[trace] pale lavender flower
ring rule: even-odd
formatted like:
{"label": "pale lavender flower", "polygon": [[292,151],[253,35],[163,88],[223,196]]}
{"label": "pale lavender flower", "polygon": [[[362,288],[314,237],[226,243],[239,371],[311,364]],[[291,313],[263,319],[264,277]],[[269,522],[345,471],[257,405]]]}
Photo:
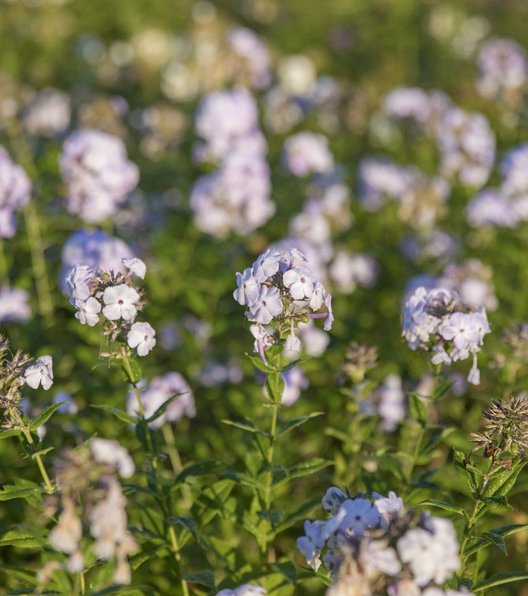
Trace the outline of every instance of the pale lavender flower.
{"label": "pale lavender flower", "polygon": [[431,116],[431,108],[428,93],[422,89],[413,87],[398,87],[391,90],[384,98],[383,107],[385,113],[390,117],[398,119],[412,119],[422,125],[426,124]]}
{"label": "pale lavender flower", "polygon": [[404,506],[403,501],[394,491],[390,491],[387,497],[375,492],[373,493],[373,497],[375,497],[374,504],[380,515],[380,525],[385,528],[389,526],[390,522],[400,517],[404,514]]}
{"label": "pale lavender flower", "polygon": [[60,159],[61,174],[68,190],[68,211],[89,223],[99,223],[114,215],[129,193],[137,186],[139,175],[136,165],[128,160],[125,145],[120,138],[96,130],[84,129],[75,132],[66,139]]}
{"label": "pale lavender flower", "polygon": [[448,364],[473,356],[473,362],[468,381],[475,382],[478,377],[476,366],[476,354],[480,351],[484,337],[490,330],[485,309],[481,307],[473,311],[463,304],[459,296],[455,291],[445,288],[439,288],[430,290],[420,287],[406,300],[403,317],[403,336],[412,350],[418,349],[429,352],[432,364]]}
{"label": "pale lavender flower", "polygon": [[135,318],[137,311],[136,305],[141,298],[136,290],[126,284],[120,284],[113,286],[108,286],[103,293],[103,300],[104,306],[102,310],[103,315],[109,320],[114,321],[122,318],[126,321],[130,321]]}
{"label": "pale lavender flower", "polygon": [[215,172],[199,178],[191,190],[190,203],[196,226],[201,230],[221,240],[231,233],[248,234],[266,223],[275,211],[275,205],[270,198],[271,188],[269,167],[263,156],[236,150],[226,154],[219,167]]}
{"label": "pale lavender flower", "polygon": [[[170,372],[152,379],[141,392],[141,398],[146,418],[150,417],[165,403],[173,397],[163,414],[148,424],[153,428],[160,428],[163,424],[175,422],[185,416],[191,418],[196,415],[194,395],[189,385],[182,375],[176,372]],[[138,405],[135,392],[131,391],[128,396],[127,410],[130,415],[138,415]]]}
{"label": "pale lavender flower", "polygon": [[522,46],[510,39],[502,38],[488,39],[481,47],[477,60],[479,71],[477,89],[483,97],[494,99],[508,99],[508,94],[519,91],[528,82],[528,62],[526,53]]}
{"label": "pale lavender flower", "polygon": [[127,335],[127,342],[130,347],[136,349],[139,356],[144,357],[152,350],[156,343],[155,335],[155,331],[151,325],[147,322],[134,322],[132,325]]}
{"label": "pale lavender flower", "polygon": [[398,554],[403,562],[409,564],[415,582],[422,587],[433,581],[441,585],[459,569],[460,563],[458,554],[459,548],[454,527],[449,520],[441,518],[429,518],[428,529],[419,527],[408,530],[406,534],[398,540],[397,546]]}
{"label": "pale lavender flower", "polygon": [[378,401],[377,411],[382,420],[382,429],[388,432],[394,431],[399,423],[405,418],[406,412],[406,402],[401,379],[399,375],[393,374],[387,376],[376,392]]}
{"label": "pale lavender flower", "polygon": [[339,249],[329,268],[329,275],[339,291],[346,294],[352,293],[358,285],[363,287],[370,288],[376,283],[379,267],[377,261],[369,255],[361,253],[352,253],[344,249]]}
{"label": "pale lavender flower", "polygon": [[376,507],[368,499],[362,498],[357,498],[353,499],[348,499],[343,502],[336,516],[338,521],[338,527],[340,532],[357,536],[361,536],[367,529],[375,527],[380,522],[380,514]]}
{"label": "pale lavender flower", "polygon": [[94,458],[97,462],[114,466],[118,471],[120,476],[124,478],[129,478],[135,473],[135,465],[128,451],[120,445],[118,441],[95,437],[90,440],[89,446]]}
{"label": "pale lavender flower", "polygon": [[265,589],[259,585],[255,584],[244,584],[234,589],[224,589],[218,592],[215,596],[265,596],[267,593]]}
{"label": "pale lavender flower", "polygon": [[371,212],[379,210],[386,199],[401,200],[408,190],[413,178],[414,168],[400,166],[392,163],[386,158],[372,157],[361,160],[358,171],[358,183],[359,199],[363,208]]}
{"label": "pale lavender flower", "polygon": [[290,406],[297,402],[302,392],[308,388],[309,382],[303,370],[298,365],[281,374],[285,384],[281,399],[281,404],[285,406]]}
{"label": "pale lavender flower", "polygon": [[441,170],[443,175],[449,178],[458,178],[463,185],[477,189],[483,186],[488,179],[495,160],[495,136],[485,116],[478,113],[468,113],[459,108],[450,108],[443,117],[438,130],[438,142],[441,155]]}
{"label": "pale lavender flower", "polygon": [[102,309],[100,302],[90,295],[86,300],[76,300],[74,304],[78,310],[75,314],[75,316],[81,324],[86,324],[92,327],[96,325],[99,321],[99,314]]}
{"label": "pale lavender flower", "polygon": [[13,288],[7,285],[4,285],[0,287],[0,323],[8,324],[13,323],[19,323],[27,321],[31,315],[31,310],[28,303],[29,299],[29,294],[25,290],[18,288]]}
{"label": "pale lavender flower", "polygon": [[253,155],[263,155],[266,150],[266,144],[259,130],[257,105],[251,93],[242,88],[235,88],[231,90],[212,92],[201,101],[196,114],[195,123],[196,134],[204,141],[195,148],[194,156],[199,161],[216,161],[245,142],[248,137],[251,139]]}
{"label": "pale lavender flower", "polygon": [[[331,297],[320,282],[316,280],[303,254],[295,248],[281,250],[269,249],[260,255],[253,265],[242,273],[237,274],[237,288],[234,293],[235,300],[248,308],[246,315],[249,321],[257,324],[252,326],[251,332],[255,338],[255,349],[263,358],[265,349],[280,340],[280,331],[284,331],[283,337],[289,336],[287,348],[294,353],[299,347],[298,339],[295,335],[295,330],[304,319],[325,318],[325,331],[330,329],[333,318],[331,304]],[[326,312],[319,312],[322,306],[326,306]]]}
{"label": "pale lavender flower", "polygon": [[31,197],[32,185],[25,171],[19,166],[13,163],[7,151],[2,147],[0,147],[0,238],[9,238],[13,237],[16,231],[16,224],[15,213],[22,210],[29,202]]}
{"label": "pale lavender flower", "polygon": [[144,279],[146,272],[146,265],[141,259],[133,257],[135,258],[123,258],[123,264],[129,271],[140,279]]}
{"label": "pale lavender flower", "polygon": [[495,226],[513,228],[518,226],[520,218],[511,205],[502,193],[500,189],[486,188],[476,195],[468,204],[465,211],[467,221],[471,226],[476,227]]}
{"label": "pale lavender flower", "polygon": [[52,357],[48,355],[45,355],[38,358],[24,370],[24,380],[27,385],[36,390],[40,386],[47,391],[52,386],[54,377],[53,370],[53,364]]}
{"label": "pale lavender flower", "polygon": [[347,499],[347,495],[340,489],[334,486],[329,488],[326,492],[322,499],[322,505],[324,510],[329,513],[333,515],[337,514],[343,502]]}
{"label": "pale lavender flower", "polygon": [[333,171],[335,167],[334,158],[328,147],[328,140],[324,135],[307,132],[300,132],[286,139],[284,146],[284,162],[289,171],[296,176],[302,177],[311,174],[320,174],[329,173]]}
{"label": "pale lavender flower", "polygon": [[281,314],[283,310],[283,306],[279,289],[277,288],[269,288],[266,286],[261,286],[260,289],[259,294],[255,302],[250,305],[250,312],[256,323],[265,325],[271,322],[273,318],[274,318]]}
{"label": "pale lavender flower", "polygon": [[65,279],[68,270],[76,265],[86,265],[92,268],[107,271],[126,272],[125,259],[131,259],[135,256],[125,242],[120,239],[110,236],[101,230],[79,230],[70,236],[63,246],[61,256],[63,267],[60,277],[61,288],[66,293],[68,289]]}
{"label": "pale lavender flower", "polygon": [[22,122],[24,127],[30,134],[48,137],[55,137],[59,136],[65,132],[70,124],[71,114],[70,99],[67,94],[57,89],[51,88],[46,88],[39,92],[25,109]]}
{"label": "pale lavender flower", "polygon": [[249,72],[251,85],[256,89],[262,89],[269,85],[271,78],[271,59],[269,51],[263,39],[251,30],[243,27],[233,27],[228,33],[228,41],[233,51],[237,54],[244,60]]}

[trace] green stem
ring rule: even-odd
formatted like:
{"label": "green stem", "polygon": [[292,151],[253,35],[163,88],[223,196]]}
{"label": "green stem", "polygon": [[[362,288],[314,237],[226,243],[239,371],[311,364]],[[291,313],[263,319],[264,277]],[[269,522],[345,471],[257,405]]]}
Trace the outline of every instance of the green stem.
{"label": "green stem", "polygon": [[[274,454],[277,431],[278,411],[282,396],[278,394],[278,389],[281,385],[274,382],[268,383],[269,394],[270,392],[272,414],[269,435],[269,443],[265,455],[265,461],[267,469],[265,480],[264,489],[263,508],[265,513],[269,513],[272,504],[273,474]],[[263,528],[265,528],[260,537],[260,546],[262,554],[271,564],[274,560],[274,554],[269,548],[269,534],[267,528],[268,520]],[[276,367],[276,372],[272,374],[280,376],[281,370],[280,355]]]}
{"label": "green stem", "polygon": [[[49,322],[53,311],[53,303],[49,283],[44,255],[44,249],[37,210],[35,203],[35,196],[24,209],[24,214],[36,285],[39,313]],[[37,180],[39,174],[34,162],[31,150],[17,122],[13,120],[8,123],[7,130],[11,140],[17,161],[21,164],[33,181]]]}
{"label": "green stem", "polygon": [[182,461],[177,448],[173,430],[170,424],[167,423],[162,426],[162,431],[165,442],[166,443],[169,456],[173,470],[177,475],[180,472],[183,466]]}
{"label": "green stem", "polygon": [[[172,468],[174,473],[177,474],[182,470],[183,465],[177,446],[173,430],[170,424],[167,423],[162,426],[162,431],[171,463]],[[184,505],[188,506],[192,505],[193,501],[192,493],[188,485],[184,483],[179,484],[184,500]]]}
{"label": "green stem", "polygon": [[[35,452],[32,457],[36,462],[44,482],[46,492],[49,494],[53,494],[54,490],[46,470],[40,454]],[[34,443],[31,433],[25,425],[20,417],[17,412],[13,411],[13,413],[20,429],[21,429],[24,435],[29,446],[33,447]]]}
{"label": "green stem", "polygon": [[136,377],[133,372],[130,361],[128,349],[124,348],[121,352],[121,357],[122,365],[129,382],[132,384],[138,407],[139,412],[142,419],[146,418],[145,417],[145,412],[143,404],[141,397],[141,390],[137,384]]}
{"label": "green stem", "polygon": [[0,238],[0,282],[7,284],[9,283],[9,270],[5,254],[4,247],[4,242]]}
{"label": "green stem", "polygon": [[48,321],[53,312],[53,303],[47,274],[47,270],[44,255],[44,248],[40,228],[38,215],[34,203],[30,202],[24,210],[24,214],[28,236],[36,285],[39,310],[40,314]]}
{"label": "green stem", "polygon": [[181,558],[179,545],[176,533],[173,526],[169,526],[169,536],[171,541],[172,549],[177,566],[181,584],[182,592],[184,596],[189,596],[189,591],[187,581],[183,577],[181,570]]}
{"label": "green stem", "polygon": [[487,503],[483,503],[481,499],[485,491],[494,466],[494,458],[492,457],[485,475],[483,476],[481,485],[480,485],[478,497],[475,501],[472,512],[470,516],[464,532],[464,536],[460,548],[460,557],[464,565],[464,571],[467,558],[469,557],[464,554],[468,543],[473,534],[473,528],[474,528],[482,510],[487,507]]}

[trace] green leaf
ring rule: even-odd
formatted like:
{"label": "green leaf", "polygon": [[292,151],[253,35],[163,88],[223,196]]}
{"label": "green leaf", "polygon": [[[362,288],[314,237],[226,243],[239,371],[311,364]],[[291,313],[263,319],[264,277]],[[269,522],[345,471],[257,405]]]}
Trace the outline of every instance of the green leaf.
{"label": "green leaf", "polygon": [[15,546],[21,548],[40,548],[46,544],[46,541],[42,535],[36,535],[24,528],[12,528],[0,537],[0,547],[7,546]]}
{"label": "green leaf", "polygon": [[287,579],[287,581],[293,585],[296,585],[297,579],[297,574],[295,565],[290,561],[285,561],[272,564],[271,567],[273,570],[280,574]]}
{"label": "green leaf", "polygon": [[184,578],[187,582],[202,585],[213,591],[216,589],[213,572],[210,570],[204,570],[184,575]]}
{"label": "green leaf", "polygon": [[506,556],[507,554],[507,548],[504,539],[501,535],[497,534],[496,535],[493,531],[489,531],[482,534],[483,539],[487,540],[491,543],[498,547]]}
{"label": "green leaf", "polygon": [[290,421],[279,427],[276,437],[277,439],[292,430],[302,425],[309,420],[313,418],[318,417],[324,414],[324,412],[313,412],[313,413],[300,417]]}
{"label": "green leaf", "polygon": [[282,474],[284,476],[274,481],[273,487],[277,488],[287,483],[291,480],[313,474],[333,464],[333,462],[319,458],[315,458],[313,459],[296,465],[288,469],[282,468],[278,469],[278,474]]}
{"label": "green leaf", "polygon": [[467,515],[464,509],[443,501],[431,499],[429,499],[419,503],[417,506],[422,507],[430,506],[439,508],[462,516],[467,517]]}
{"label": "green leaf", "polygon": [[90,407],[103,410],[110,413],[118,419],[123,422],[134,425],[138,424],[138,418],[129,414],[122,410],[105,404],[101,405],[91,405]]}
{"label": "green leaf", "polygon": [[272,373],[277,370],[271,366],[263,361],[260,357],[250,355],[246,353],[245,354],[257,369],[267,374]]}
{"label": "green leaf", "polygon": [[420,398],[416,393],[411,393],[408,397],[408,402],[409,410],[411,417],[415,420],[422,426],[426,426],[427,416],[427,409],[425,404],[422,398]]}
{"label": "green leaf", "polygon": [[163,415],[171,403],[177,398],[185,393],[176,393],[169,398],[161,404],[154,413],[150,417],[146,419],[147,423],[153,422]]}
{"label": "green leaf", "polygon": [[266,382],[266,386],[269,392],[269,394],[274,405],[277,407],[276,404],[280,404],[285,386],[285,382],[280,372],[274,372],[268,374]]}
{"label": "green leaf", "polygon": [[142,378],[142,373],[141,368],[138,362],[134,359],[128,359],[128,367],[123,363],[122,367],[127,379],[130,383],[134,385],[138,383]]}
{"label": "green leaf", "polygon": [[430,454],[441,442],[455,430],[453,427],[446,427],[439,425],[431,427],[428,427],[420,447],[420,451],[419,455],[422,456]]}
{"label": "green leaf", "polygon": [[0,564],[0,571],[4,571],[6,575],[13,579],[15,578],[21,581],[26,582],[35,587],[38,583],[35,572],[11,565]]}
{"label": "green leaf", "polygon": [[193,463],[185,466],[175,479],[176,484],[186,481],[189,477],[197,477],[214,473],[220,469],[224,468],[224,464],[211,460],[204,460],[204,461]]}
{"label": "green leaf", "polygon": [[23,480],[17,480],[14,485],[5,485],[0,492],[0,501],[6,501],[16,499],[22,499],[26,501],[34,507],[39,507],[42,503],[42,497],[40,488],[34,483]]}
{"label": "green leaf", "polygon": [[[528,524],[514,524],[493,529],[492,531],[495,536],[499,536],[505,538],[511,535],[524,531],[528,530]],[[490,545],[490,541],[485,538],[480,538],[480,539],[464,551],[465,557],[468,557],[483,548],[485,548]]]}
{"label": "green leaf", "polygon": [[136,570],[144,563],[157,554],[161,550],[167,550],[167,547],[164,545],[157,545],[149,549],[143,550],[135,555],[130,559],[130,564],[132,569]]}
{"label": "green leaf", "polygon": [[194,536],[196,536],[198,532],[198,527],[195,519],[191,516],[171,516],[167,518],[167,523],[174,525],[179,525],[181,526]]}
{"label": "green leaf", "polygon": [[528,462],[526,461],[521,461],[509,469],[502,470],[491,479],[485,489],[482,496],[484,497],[501,496],[506,496],[513,486],[520,472]]}
{"label": "green leaf", "polygon": [[259,491],[263,490],[263,485],[255,478],[247,474],[233,471],[227,471],[222,474],[223,477],[233,480],[245,486],[250,487]]}
{"label": "green leaf", "polygon": [[22,431],[16,428],[12,428],[14,429],[10,429],[0,430],[0,440],[2,440],[8,438],[12,436],[16,436],[20,435]]}
{"label": "green leaf", "polygon": [[29,427],[31,431],[35,431],[49,420],[55,412],[62,404],[63,402],[54,404],[47,407],[34,419],[30,423]]}
{"label": "green leaf", "polygon": [[290,510],[285,512],[282,519],[275,530],[275,536],[299,522],[307,518],[315,509],[320,507],[321,500],[320,497],[315,497],[301,503],[301,504]]}
{"label": "green leaf", "polygon": [[506,497],[501,495],[493,495],[495,496],[487,497],[482,497],[480,500],[485,503],[492,504],[502,507],[508,507],[509,505],[508,501]]}
{"label": "green leaf", "polygon": [[249,421],[245,422],[240,422],[223,419],[222,418],[221,422],[226,425],[234,427],[249,433],[262,435],[263,436],[270,436],[267,432],[262,431],[255,427],[253,423]]}
{"label": "green leaf", "polygon": [[528,571],[513,571],[511,572],[506,572],[497,574],[473,586],[472,591],[475,592],[479,592],[510,583],[528,579]]}

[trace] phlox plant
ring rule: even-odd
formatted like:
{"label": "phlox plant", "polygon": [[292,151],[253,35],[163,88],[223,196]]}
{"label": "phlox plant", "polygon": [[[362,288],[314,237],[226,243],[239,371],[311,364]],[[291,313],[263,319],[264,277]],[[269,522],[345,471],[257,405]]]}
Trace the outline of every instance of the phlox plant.
{"label": "phlox plant", "polygon": [[232,3],[188,0],[150,2],[24,0],[2,3],[0,23],[0,594],[243,596],[398,596],[525,595],[528,584],[528,395],[527,226],[528,214],[528,54],[523,29],[528,13],[524,3],[419,2],[329,0],[323,3],[265,0]]}

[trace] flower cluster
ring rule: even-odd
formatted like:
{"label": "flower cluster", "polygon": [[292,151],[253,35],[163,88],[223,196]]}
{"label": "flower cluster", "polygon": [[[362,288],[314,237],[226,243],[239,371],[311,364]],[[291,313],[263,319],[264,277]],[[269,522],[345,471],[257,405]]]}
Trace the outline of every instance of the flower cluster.
{"label": "flower cluster", "polygon": [[400,422],[405,418],[406,412],[406,400],[402,385],[402,381],[400,375],[392,374],[386,377],[381,385],[373,392],[360,402],[360,411],[365,414],[370,415],[378,415],[381,420],[381,429],[386,432],[392,432],[396,430]]}
{"label": "flower cluster", "polygon": [[336,254],[329,268],[329,276],[341,293],[348,294],[352,293],[358,286],[369,288],[373,287],[377,280],[379,267],[377,261],[370,255],[363,253],[352,253],[344,249],[339,249]]}
{"label": "flower cluster", "polygon": [[494,164],[495,156],[495,136],[485,116],[478,113],[468,113],[458,107],[453,107],[446,112],[438,129],[438,141],[441,157],[441,173],[450,179],[457,177],[464,186],[478,189],[484,185],[488,179]]}
{"label": "flower cluster", "polygon": [[51,88],[47,88],[38,93],[24,110],[23,119],[24,128],[31,134],[36,136],[53,137],[59,136],[65,132],[69,126],[71,117],[70,98],[67,94],[57,89]]}
{"label": "flower cluster", "polygon": [[201,101],[196,114],[195,125],[195,133],[203,140],[195,145],[194,156],[199,162],[215,162],[222,159],[226,154],[235,151],[242,153],[264,154],[266,150],[266,142],[259,128],[257,103],[251,93],[245,89],[236,87],[230,90],[212,92]]}
{"label": "flower cluster", "polygon": [[402,500],[394,492],[390,492],[388,498],[374,492],[371,497],[360,493],[352,497],[336,487],[331,487],[322,499],[323,508],[331,517],[313,522],[306,521],[304,525],[305,535],[297,540],[298,549],[306,556],[308,564],[316,571],[323,563],[335,580],[327,594],[339,594],[352,593],[367,596],[373,594],[388,593],[395,596],[407,594],[432,594],[441,589],[445,581],[451,578],[460,566],[459,548],[454,527],[449,520],[424,514],[418,517],[405,510]]}
{"label": "flower cluster", "polygon": [[0,238],[9,238],[13,237],[16,231],[16,225],[15,212],[19,211],[25,207],[30,201],[32,186],[30,181],[24,170],[19,166],[13,163],[7,151],[2,147],[0,147]]}
{"label": "flower cluster", "polygon": [[393,200],[399,205],[399,217],[406,223],[418,229],[429,229],[434,226],[436,220],[446,213],[446,202],[450,193],[450,186],[444,178],[440,177],[430,178],[413,166],[401,166],[391,163],[388,159],[380,158],[367,158],[361,161],[358,174],[359,184],[359,196],[362,206],[369,211],[376,211],[381,208],[385,200]]}
{"label": "flower cluster", "polygon": [[50,389],[53,383],[53,364],[52,357],[48,355],[41,356],[35,359],[19,350],[13,353],[8,340],[0,335],[0,409],[5,415],[4,425],[11,426],[19,421],[18,412],[19,405],[22,400],[21,388],[26,385],[36,390],[39,386],[46,390]]}
{"label": "flower cluster", "polygon": [[440,288],[427,291],[424,287],[420,287],[406,300],[403,316],[403,336],[412,350],[418,349],[431,353],[431,362],[436,365],[447,364],[473,357],[473,363],[467,379],[471,384],[479,384],[480,378],[476,354],[480,351],[485,335],[491,331],[484,306],[473,310],[463,303],[458,294],[452,290]]}
{"label": "flower cluster", "polygon": [[229,233],[248,234],[264,224],[275,213],[275,206],[270,197],[271,190],[270,171],[265,157],[267,146],[258,126],[258,115],[255,101],[249,92],[243,89],[236,88],[230,91],[212,93],[201,102],[196,119],[196,132],[205,141],[195,147],[195,157],[200,161],[219,162],[216,170],[198,179],[191,192],[190,202],[196,224],[198,228],[218,238],[225,238]]}
{"label": "flower cluster", "polygon": [[283,156],[286,167],[295,176],[303,177],[312,174],[327,174],[332,172],[335,166],[333,157],[328,147],[328,140],[324,135],[307,132],[301,132],[287,138],[284,145],[284,152]]}
{"label": "flower cluster", "polygon": [[123,259],[127,273],[108,271],[92,268],[86,265],[77,265],[70,269],[66,278],[66,283],[70,296],[70,302],[76,309],[76,317],[80,323],[95,327],[99,321],[101,314],[105,321],[104,333],[113,342],[121,335],[125,335],[129,347],[135,348],[139,356],[146,356],[152,349],[156,343],[154,330],[148,322],[135,322],[137,314],[143,309],[144,303],[143,292],[135,287],[132,276],[143,279],[146,273],[146,266],[139,258]]}
{"label": "flower cluster", "polygon": [[108,271],[127,272],[124,263],[124,259],[132,259],[134,255],[126,243],[121,239],[110,236],[101,230],[78,230],[69,237],[64,244],[61,252],[62,268],[60,279],[61,286],[64,292],[67,293],[66,276],[71,267],[78,265],[86,265],[94,269]]}
{"label": "flower cluster", "polygon": [[128,160],[125,145],[121,139],[98,130],[82,129],[71,134],[65,141],[60,158],[60,168],[62,177],[68,188],[68,212],[79,216],[83,221],[90,223],[99,223],[115,214],[120,204],[124,202],[128,194],[137,186],[139,175],[137,166]]}
{"label": "flower cluster", "polygon": [[[146,418],[150,418],[162,405],[171,400],[166,409],[159,417],[149,423],[152,428],[159,428],[164,424],[178,421],[184,416],[191,418],[196,414],[194,396],[187,382],[182,375],[176,372],[170,372],[161,376],[155,377],[142,389],[141,398]],[[138,415],[138,406],[135,392],[131,391],[128,396],[127,407],[129,414]]]}
{"label": "flower cluster", "polygon": [[528,60],[525,50],[517,43],[510,39],[497,38],[486,41],[481,47],[477,61],[479,71],[477,83],[477,89],[483,97],[490,99],[497,99],[503,101],[505,105],[513,109],[517,108],[522,97],[522,92],[528,81]]}
{"label": "flower cluster", "polygon": [[[123,494],[117,476],[128,478],[134,473],[135,469],[132,459],[126,450],[116,441],[95,438],[76,449],[67,451],[55,463],[55,472],[59,497],[52,500],[53,508],[60,511],[57,525],[51,531],[49,537],[50,544],[55,550],[70,555],[64,567],[71,572],[81,572],[92,563],[91,558],[106,560],[116,559],[116,567],[113,578],[114,583],[127,584],[131,582],[131,570],[127,558],[137,550],[137,544],[127,528],[126,499]],[[85,560],[83,544],[83,526],[87,526],[90,534],[95,541],[93,545],[93,554],[88,555],[89,559]]]}
{"label": "flower cluster", "polygon": [[410,121],[417,125],[420,129],[430,134],[436,132],[439,119],[452,103],[446,94],[441,91],[436,90],[428,91],[415,87],[396,87],[389,92],[385,97],[383,103],[383,113],[393,120],[403,120]]}
{"label": "flower cluster", "polygon": [[498,306],[498,302],[492,282],[492,270],[477,259],[469,259],[459,264],[450,263],[446,266],[442,274],[437,277],[422,275],[412,279],[407,288],[407,295],[411,294],[417,288],[422,286],[428,289],[439,288],[447,288],[458,293],[463,303],[472,308],[483,306],[488,310],[495,310]]}
{"label": "flower cluster", "polygon": [[[237,288],[234,292],[234,298],[240,304],[247,307],[246,316],[252,324],[251,331],[255,339],[255,349],[265,360],[265,349],[272,345],[284,342],[287,351],[297,351],[301,341],[294,333],[300,322],[306,322],[314,318],[325,318],[324,329],[330,330],[333,320],[331,296],[320,282],[316,280],[307,265],[306,257],[295,248],[282,250],[269,249],[259,256],[252,266],[237,274]],[[324,305],[326,312],[320,312]]]}
{"label": "flower cluster", "polygon": [[271,59],[269,50],[264,40],[250,29],[243,27],[232,27],[227,34],[227,41],[230,48],[239,60],[237,60],[238,64],[234,64],[234,68],[237,72],[237,77],[247,81],[254,89],[263,89],[271,82]]}
{"label": "flower cluster", "polygon": [[0,287],[0,323],[17,323],[27,321],[31,315],[31,310],[28,303],[29,295],[25,290],[18,288],[14,288],[4,285]]}
{"label": "flower cluster", "polygon": [[475,196],[468,205],[466,211],[466,217],[469,223],[475,227],[486,226],[508,227],[512,228],[528,220],[528,143],[524,143],[508,152],[501,163],[502,184],[497,188],[487,188]]}

